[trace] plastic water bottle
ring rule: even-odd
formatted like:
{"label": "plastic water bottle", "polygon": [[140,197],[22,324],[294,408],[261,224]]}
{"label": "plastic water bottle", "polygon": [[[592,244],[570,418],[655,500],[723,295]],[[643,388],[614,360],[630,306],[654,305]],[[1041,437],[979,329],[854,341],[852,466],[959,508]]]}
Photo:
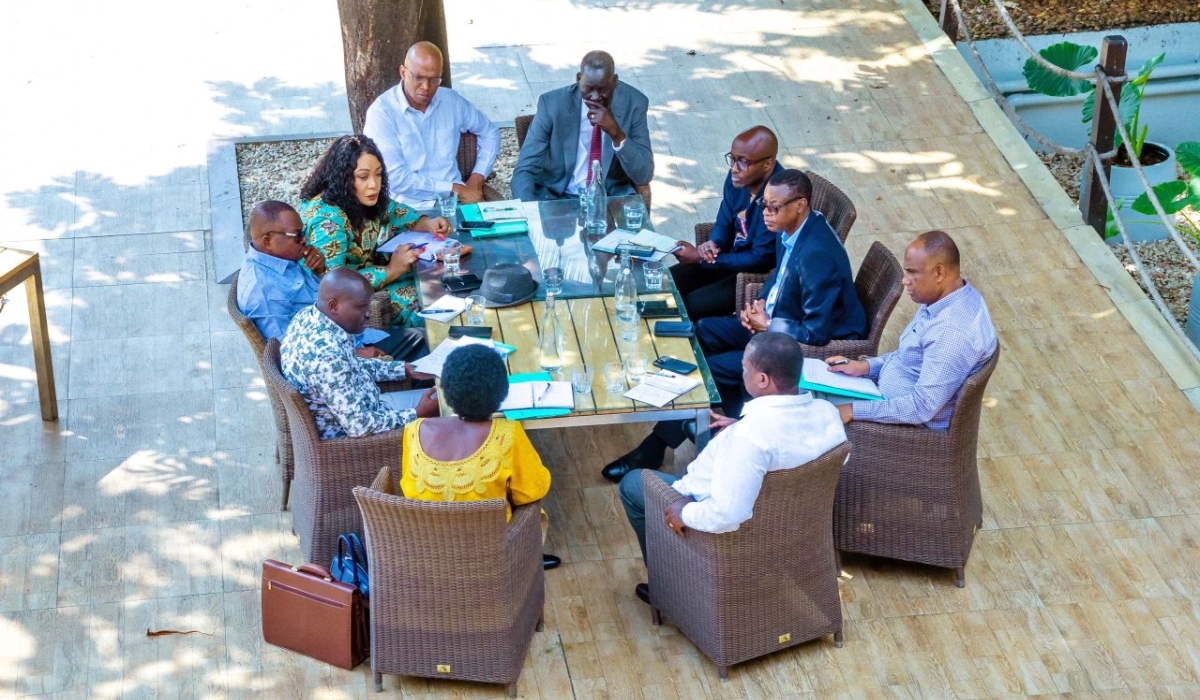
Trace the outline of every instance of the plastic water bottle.
{"label": "plastic water bottle", "polygon": [[539,341],[539,347],[540,367],[547,372],[556,372],[562,369],[563,341],[562,330],[557,316],[555,304],[556,300],[554,294],[547,294]]}
{"label": "plastic water bottle", "polygon": [[586,188],[587,211],[586,218],[587,233],[591,234],[602,235],[607,231],[607,198],[603,183],[603,175],[599,159],[591,162],[591,181]]}
{"label": "plastic water bottle", "polygon": [[627,250],[622,250],[620,260],[620,268],[616,276],[614,292],[614,303],[618,320],[623,321],[630,321],[636,319],[638,314],[638,301],[637,288],[631,267],[631,253]]}

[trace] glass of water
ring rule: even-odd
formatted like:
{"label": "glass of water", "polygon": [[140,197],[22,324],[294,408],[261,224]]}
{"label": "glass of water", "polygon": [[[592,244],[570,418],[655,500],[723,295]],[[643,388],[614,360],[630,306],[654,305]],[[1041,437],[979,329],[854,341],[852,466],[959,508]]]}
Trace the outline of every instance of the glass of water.
{"label": "glass of water", "polygon": [[563,279],[563,273],[561,268],[557,267],[550,267],[542,270],[542,275],[546,293],[558,295],[562,293]]}
{"label": "glass of water", "polygon": [[458,203],[458,197],[456,193],[452,191],[438,197],[438,204],[442,216],[451,219],[456,216]]}
{"label": "glass of water", "polygon": [[456,239],[448,238],[443,242],[442,255],[446,273],[457,273],[460,268],[461,253],[462,247],[460,242]]}
{"label": "glass of water", "polygon": [[625,389],[625,372],[621,363],[615,362],[608,362],[603,367],[606,388],[608,392],[617,394],[624,393]]}
{"label": "glass of water", "polygon": [[594,376],[594,371],[591,367],[584,365],[572,367],[571,376],[572,387],[575,393],[585,395],[590,393]]}
{"label": "glass of water", "polygon": [[485,319],[486,306],[485,304],[486,300],[482,295],[476,294],[468,296],[468,306],[466,318],[468,326],[483,326]]}
{"label": "glass of water", "polygon": [[639,352],[628,353],[625,357],[625,369],[628,375],[630,383],[640,383],[646,374],[648,366],[648,357],[646,353]]}
{"label": "glass of water", "polygon": [[659,291],[663,289],[663,263],[655,261],[646,261],[643,265],[643,272],[646,290]]}
{"label": "glass of water", "polygon": [[636,232],[641,230],[644,218],[644,206],[642,202],[638,201],[632,201],[624,204],[623,209],[625,228],[630,231]]}
{"label": "glass of water", "polygon": [[618,328],[620,332],[622,341],[627,342],[633,342],[637,340],[640,323],[639,317],[635,314],[632,318],[618,318]]}

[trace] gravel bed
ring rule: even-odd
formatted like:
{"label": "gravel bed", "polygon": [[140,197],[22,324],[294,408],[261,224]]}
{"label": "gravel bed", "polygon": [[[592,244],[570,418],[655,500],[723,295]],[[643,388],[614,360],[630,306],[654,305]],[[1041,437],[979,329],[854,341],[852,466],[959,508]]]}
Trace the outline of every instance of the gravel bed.
{"label": "gravel bed", "polygon": [[[1026,0],[1019,2],[1007,0],[1004,5],[1020,31],[1027,35],[1038,35],[1094,31],[1171,23],[1194,22],[1200,21],[1200,4],[1194,0]],[[1011,36],[991,0],[959,0],[973,39],[1007,38]],[[935,19],[940,11],[940,0],[923,0]]]}

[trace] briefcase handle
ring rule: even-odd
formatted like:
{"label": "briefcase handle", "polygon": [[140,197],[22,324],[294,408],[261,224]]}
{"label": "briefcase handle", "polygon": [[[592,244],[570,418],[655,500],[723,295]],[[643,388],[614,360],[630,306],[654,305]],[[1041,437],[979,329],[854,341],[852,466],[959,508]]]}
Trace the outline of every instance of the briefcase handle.
{"label": "briefcase handle", "polygon": [[291,566],[292,571],[307,574],[321,578],[328,582],[334,581],[332,575],[328,568],[312,563],[308,563],[297,566]]}

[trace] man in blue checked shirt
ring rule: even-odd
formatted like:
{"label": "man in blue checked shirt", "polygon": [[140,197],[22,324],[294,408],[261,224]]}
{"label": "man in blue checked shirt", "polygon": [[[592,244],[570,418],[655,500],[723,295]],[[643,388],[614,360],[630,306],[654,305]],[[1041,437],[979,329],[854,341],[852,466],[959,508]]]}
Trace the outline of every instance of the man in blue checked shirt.
{"label": "man in blue checked shirt", "polygon": [[921,306],[900,337],[897,350],[878,357],[855,361],[838,355],[826,360],[830,370],[851,376],[867,376],[876,381],[885,401],[856,401],[838,406],[843,422],[854,420],[919,425],[943,431],[949,426],[955,396],[962,384],[990,358],[997,346],[997,334],[981,294],[961,276],[959,251],[950,236],[942,231],[929,231],[918,236],[905,250],[903,283],[911,298]]}

